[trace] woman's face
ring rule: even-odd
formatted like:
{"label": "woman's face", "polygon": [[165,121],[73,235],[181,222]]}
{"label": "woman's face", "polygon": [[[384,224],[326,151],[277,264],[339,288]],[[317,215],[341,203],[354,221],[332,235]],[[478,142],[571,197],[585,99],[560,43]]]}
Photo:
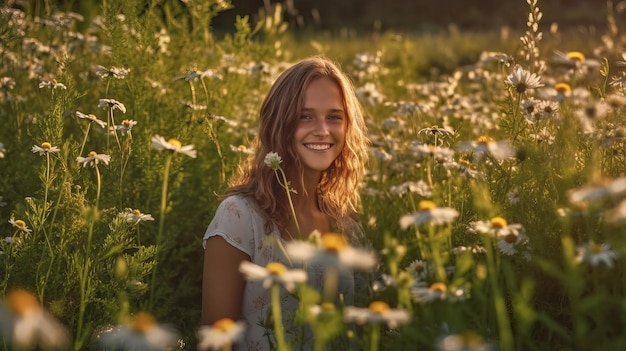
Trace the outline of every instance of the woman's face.
{"label": "woman's face", "polygon": [[303,166],[305,174],[318,175],[329,167],[340,154],[344,148],[347,125],[347,117],[341,92],[337,84],[330,79],[325,77],[314,80],[306,89],[303,109],[294,134],[294,148]]}

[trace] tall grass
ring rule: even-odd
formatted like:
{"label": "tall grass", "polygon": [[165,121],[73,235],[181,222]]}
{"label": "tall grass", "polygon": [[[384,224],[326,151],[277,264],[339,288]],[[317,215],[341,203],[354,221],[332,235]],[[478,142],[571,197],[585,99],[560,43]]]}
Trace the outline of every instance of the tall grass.
{"label": "tall grass", "polygon": [[[4,239],[0,243],[0,290],[6,294],[19,288],[31,293],[69,332],[74,350],[96,347],[111,330],[124,326],[143,337],[142,310],[153,316],[164,334],[169,323],[179,330],[172,347],[195,349],[199,318],[203,252],[200,239],[217,206],[218,199],[256,131],[258,107],[273,78],[289,64],[313,53],[335,58],[353,79],[367,112],[372,151],[363,193],[362,224],[382,267],[371,275],[370,298],[410,312],[411,322],[393,328],[362,326],[352,338],[368,349],[460,349],[448,345],[465,342],[468,349],[534,350],[557,349],[602,350],[624,348],[624,284],[625,150],[624,34],[614,24],[602,39],[587,33],[542,32],[540,4],[530,0],[527,33],[505,36],[488,33],[463,33],[451,27],[450,33],[420,37],[387,32],[373,37],[291,33],[277,15],[269,14],[256,25],[239,17],[232,34],[215,38],[208,26],[215,15],[229,7],[228,2],[152,2],[111,0],[89,18],[56,9],[50,1],[25,9],[10,1],[0,11],[0,214]],[[154,150],[151,139],[156,135],[195,147],[197,158]],[[511,75],[519,68],[526,78],[535,73],[543,85],[528,89]],[[429,219],[443,208],[456,211],[455,219],[436,225]],[[332,328],[322,340],[352,331],[333,319]],[[98,157],[91,153],[110,156],[110,162],[81,164],[76,158]],[[404,228],[398,220],[409,213],[419,221]],[[555,51],[584,53],[558,57]],[[561,93],[554,89],[557,83],[567,83]]]}

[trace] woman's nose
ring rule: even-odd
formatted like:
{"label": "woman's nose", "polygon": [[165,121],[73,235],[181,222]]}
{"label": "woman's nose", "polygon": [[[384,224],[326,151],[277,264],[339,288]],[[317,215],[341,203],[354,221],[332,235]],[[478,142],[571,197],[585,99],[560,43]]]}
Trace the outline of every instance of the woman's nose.
{"label": "woman's nose", "polygon": [[325,118],[318,118],[315,124],[314,135],[325,136],[329,134],[329,130],[327,122]]}

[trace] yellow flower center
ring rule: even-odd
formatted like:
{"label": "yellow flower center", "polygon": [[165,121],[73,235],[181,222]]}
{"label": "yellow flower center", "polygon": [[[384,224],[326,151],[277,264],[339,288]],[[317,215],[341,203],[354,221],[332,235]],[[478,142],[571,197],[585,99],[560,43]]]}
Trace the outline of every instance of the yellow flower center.
{"label": "yellow flower center", "polygon": [[339,252],[343,250],[343,249],[349,245],[343,235],[336,233],[325,233],[321,235],[321,247],[328,251]]}
{"label": "yellow flower center", "polygon": [[154,328],[157,323],[155,318],[150,314],[146,312],[138,312],[132,317],[129,323],[130,329],[142,334],[147,334],[150,330]]}
{"label": "yellow flower center", "polygon": [[505,236],[504,237],[504,241],[505,241],[510,244],[512,244],[516,242],[518,238],[514,233],[510,233]]}
{"label": "yellow flower center", "polygon": [[121,122],[123,126],[129,127],[130,125],[130,121],[126,119],[125,119]]}
{"label": "yellow flower center", "polygon": [[447,291],[447,287],[444,283],[440,282],[435,282],[437,283],[433,283],[430,287],[430,290],[435,292],[439,292],[443,293]]}
{"label": "yellow flower center", "polygon": [[140,216],[141,214],[141,212],[137,209],[136,209],[132,211],[133,214],[137,216]]}
{"label": "yellow flower center", "polygon": [[94,114],[90,114],[87,116],[93,119],[97,119],[97,118]]}
{"label": "yellow flower center", "polygon": [[378,314],[382,314],[390,310],[390,308],[388,304],[384,302],[380,301],[373,301],[369,306],[369,310],[373,313]]}
{"label": "yellow flower center", "polygon": [[491,225],[496,228],[502,228],[506,227],[508,223],[507,222],[503,217],[495,217],[490,220]]}
{"label": "yellow flower center", "polygon": [[565,94],[571,92],[571,87],[569,84],[565,83],[557,83],[554,88],[555,88],[556,91],[561,94]]}
{"label": "yellow flower center", "polygon": [[423,200],[419,202],[418,207],[418,211],[429,211],[435,208],[436,208],[436,204],[432,201],[428,200]]}
{"label": "yellow flower center", "polygon": [[589,251],[594,254],[598,254],[602,252],[602,246],[597,244],[593,244],[589,245]]}
{"label": "yellow flower center", "polygon": [[179,148],[183,145],[182,144],[179,140],[172,138],[173,139],[169,139],[168,142],[170,144],[177,148]]}
{"label": "yellow flower center", "polygon": [[585,57],[584,54],[578,51],[573,51],[569,52],[565,55],[569,58],[568,59],[582,62],[585,61]]}
{"label": "yellow flower center", "polygon": [[6,301],[9,308],[15,313],[19,316],[23,317],[27,315],[40,309],[39,301],[35,296],[28,292],[21,289],[17,289],[10,292],[6,297]]}
{"label": "yellow flower center", "polygon": [[52,147],[50,143],[49,142],[45,142],[41,144],[41,148],[48,150]]}
{"label": "yellow flower center", "polygon": [[332,312],[336,310],[336,307],[333,303],[329,302],[325,302],[321,304],[321,307],[322,311],[328,312]]}
{"label": "yellow flower center", "polygon": [[231,319],[229,318],[223,318],[213,323],[213,328],[214,328],[223,332],[227,332],[233,329],[234,328],[236,323]]}
{"label": "yellow flower center", "polygon": [[278,262],[271,262],[266,265],[266,268],[269,274],[279,276],[285,273],[287,269],[284,265]]}
{"label": "yellow flower center", "polygon": [[26,227],[26,223],[22,220],[18,220],[20,219],[16,220],[15,221],[15,225],[19,227],[24,228]]}
{"label": "yellow flower center", "polygon": [[239,144],[238,149],[242,151],[246,150],[246,146],[244,145],[240,145]]}
{"label": "yellow flower center", "polygon": [[464,159],[460,159],[458,162],[459,165],[466,167],[470,167],[470,163],[469,161]]}
{"label": "yellow flower center", "polygon": [[419,263],[418,263],[413,267],[415,268],[413,268],[415,272],[420,273],[425,271],[425,268],[423,264]]}
{"label": "yellow flower center", "polygon": [[89,157],[93,157],[97,155],[98,154],[94,151],[90,151],[88,155]]}
{"label": "yellow flower center", "polygon": [[490,143],[494,141],[494,139],[488,136],[480,136],[477,140],[478,143],[482,144],[486,144]]}

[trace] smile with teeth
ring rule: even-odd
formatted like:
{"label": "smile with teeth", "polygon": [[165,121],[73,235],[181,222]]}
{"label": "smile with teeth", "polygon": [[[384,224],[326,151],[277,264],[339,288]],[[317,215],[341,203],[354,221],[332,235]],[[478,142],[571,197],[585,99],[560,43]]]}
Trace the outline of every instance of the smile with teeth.
{"label": "smile with teeth", "polygon": [[333,144],[324,143],[320,144],[312,144],[308,143],[310,144],[304,144],[304,145],[306,148],[318,151],[323,151],[331,148]]}

